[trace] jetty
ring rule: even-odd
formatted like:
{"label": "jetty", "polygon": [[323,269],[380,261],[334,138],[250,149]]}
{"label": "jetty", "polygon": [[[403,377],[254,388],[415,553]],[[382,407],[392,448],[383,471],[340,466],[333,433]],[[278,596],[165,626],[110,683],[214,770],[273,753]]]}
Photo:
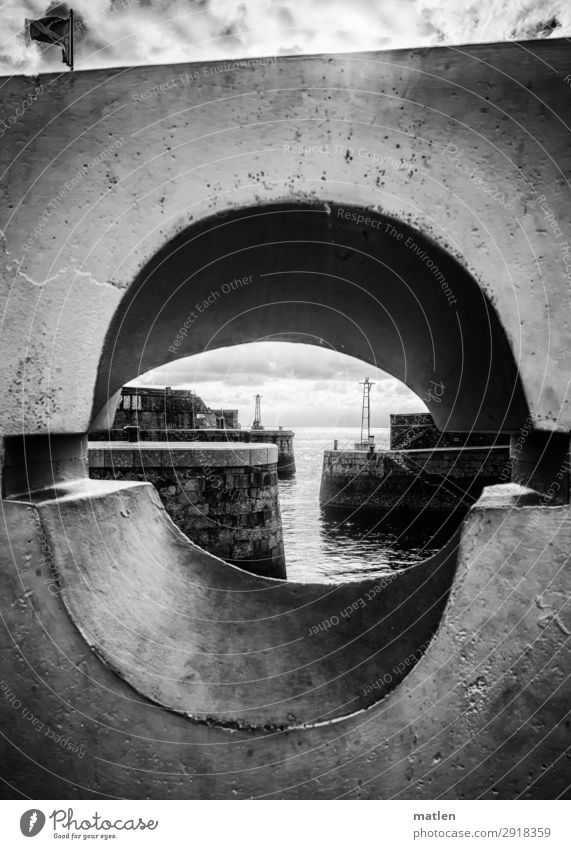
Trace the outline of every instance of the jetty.
{"label": "jetty", "polygon": [[390,415],[390,449],[377,451],[370,437],[355,444],[353,451],[336,448],[324,452],[319,504],[323,507],[370,509],[383,512],[395,509],[453,511],[466,509],[478,499],[485,486],[501,483],[509,476],[509,434],[439,432],[430,414],[413,414]]}

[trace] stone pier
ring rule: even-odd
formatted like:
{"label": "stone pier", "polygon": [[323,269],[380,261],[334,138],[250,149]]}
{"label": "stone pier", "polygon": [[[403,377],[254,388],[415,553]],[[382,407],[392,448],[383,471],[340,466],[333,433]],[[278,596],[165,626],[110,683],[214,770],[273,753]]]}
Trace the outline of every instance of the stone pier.
{"label": "stone pier", "polygon": [[498,446],[510,447],[510,433],[484,433],[472,431],[467,432],[441,431],[436,427],[433,417],[430,413],[390,414],[390,450],[399,450],[437,448],[448,448],[457,449],[465,447]]}
{"label": "stone pier", "polygon": [[98,442],[89,444],[89,472],[91,478],[127,481],[146,481],[154,484],[168,514],[189,539],[207,551],[257,575],[278,578],[286,577],[277,477],[277,447],[270,444],[234,447],[208,442],[178,442],[176,446],[162,442]]}
{"label": "stone pier", "polygon": [[[234,443],[238,442],[249,444],[271,443],[277,446],[277,470],[280,477],[287,477],[293,475],[296,471],[293,441],[295,435],[293,431],[280,428],[259,430],[252,430],[240,428],[206,428],[202,429],[176,428],[149,428],[139,427],[137,435],[140,440],[160,442],[191,442],[198,441],[212,443]],[[108,431],[98,431],[90,434],[90,441],[124,441],[127,437],[127,431],[123,428],[114,427]]]}
{"label": "stone pier", "polygon": [[320,493],[320,504],[324,507],[356,508],[386,511],[395,508],[414,511],[427,510],[452,511],[458,509],[466,509],[478,499],[484,487],[500,482],[500,475],[509,460],[509,446],[493,447],[469,447],[461,449],[419,449],[379,452],[328,450],[324,452],[324,457]]}
{"label": "stone pier", "polygon": [[485,486],[497,484],[510,477],[510,436],[502,433],[440,432],[430,413],[392,414],[390,418],[390,451],[362,450],[357,444],[354,450],[326,450],[324,456],[320,494],[320,502],[324,507],[367,508],[384,511],[396,508],[403,510],[432,510],[443,511],[466,510],[481,494]]}
{"label": "stone pier", "polygon": [[242,441],[249,443],[265,443],[269,442],[275,444],[278,450],[278,474],[282,477],[286,477],[295,474],[296,469],[293,442],[294,436],[294,432],[290,430],[283,430],[282,428],[275,429],[266,429],[262,431],[251,430],[239,431],[230,431],[229,440],[237,440],[242,433]]}

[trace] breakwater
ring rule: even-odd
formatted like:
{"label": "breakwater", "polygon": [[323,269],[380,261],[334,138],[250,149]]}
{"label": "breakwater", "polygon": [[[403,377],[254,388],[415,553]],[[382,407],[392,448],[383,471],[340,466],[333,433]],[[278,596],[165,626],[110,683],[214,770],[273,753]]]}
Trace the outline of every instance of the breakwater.
{"label": "breakwater", "polygon": [[277,448],[277,470],[280,477],[293,475],[296,470],[293,441],[295,435],[293,431],[280,428],[259,430],[220,428],[196,429],[182,428],[178,429],[156,428],[150,429],[129,426],[122,428],[113,428],[108,431],[100,431],[90,434],[90,441],[125,441],[131,437],[136,440],[159,442],[193,442],[197,441],[214,443],[274,444]]}
{"label": "breakwater", "polygon": [[180,442],[175,445],[158,442],[133,443],[127,442],[96,442],[89,445],[89,472],[91,478],[127,481],[144,481],[154,484],[168,514],[189,539],[207,551],[257,575],[278,578],[286,578],[281,519],[278,499],[277,448],[270,444],[237,447],[205,442]]}
{"label": "breakwater", "polygon": [[386,511],[391,509],[452,511],[467,509],[481,494],[484,487],[499,483],[503,472],[509,462],[509,435],[440,433],[429,414],[402,414],[391,416],[390,451],[360,450],[326,450],[324,454],[320,492],[320,504],[325,507],[373,509]]}

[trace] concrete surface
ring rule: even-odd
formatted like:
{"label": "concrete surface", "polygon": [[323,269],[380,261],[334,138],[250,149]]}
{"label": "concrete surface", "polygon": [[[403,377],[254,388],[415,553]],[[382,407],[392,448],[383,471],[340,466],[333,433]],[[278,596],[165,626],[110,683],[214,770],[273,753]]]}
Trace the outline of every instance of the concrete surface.
{"label": "concrete surface", "polygon": [[[568,636],[566,565],[571,542],[569,504],[546,499],[568,456],[570,428],[569,205],[565,177],[571,163],[567,129],[571,56],[566,40],[326,56],[284,57],[264,67],[218,73],[142,100],[137,93],[193,71],[195,65],[120,68],[1,81],[0,112],[10,115],[40,81],[44,92],[1,140],[0,165],[5,190],[0,211],[1,286],[2,582],[2,779],[13,797],[250,798],[550,798],[568,792],[568,697],[564,691]],[[375,595],[383,621],[365,606],[361,631],[353,613],[331,628],[331,596],[353,611],[355,588],[270,583],[200,553],[169,523],[150,486],[88,482],[85,458],[87,431],[109,426],[115,395],[123,384],[156,365],[202,350],[272,336],[327,345],[385,369],[405,381],[427,404],[440,430],[518,431],[529,423],[535,435],[515,468],[527,488],[502,487],[473,506],[460,530],[455,577],[427,562],[412,569],[408,582],[425,575],[435,608],[412,627],[410,609],[399,621],[382,597],[405,583],[401,578]],[[201,609],[229,615],[240,658],[228,657],[228,620],[202,621]],[[197,302],[204,308],[186,336],[180,332]],[[489,193],[467,174],[476,170],[496,191]],[[248,591],[215,606],[230,586]],[[311,642],[298,630],[315,613]],[[291,689],[271,685],[273,655],[277,673]],[[152,548],[148,528],[155,529],[164,546]],[[187,591],[194,576],[203,606]],[[314,686],[326,693],[315,708]],[[297,594],[309,604],[292,611]],[[548,431],[558,436],[546,451]]]}
{"label": "concrete surface", "polygon": [[[514,363],[536,428],[571,429],[567,383],[571,362],[571,328],[563,316],[569,305],[569,264],[541,204],[546,202],[562,233],[569,235],[569,207],[563,176],[571,163],[571,152],[561,117],[568,109],[569,88],[563,81],[571,66],[567,41],[551,40],[328,56],[283,57],[264,67],[213,74],[142,100],[136,93],[193,71],[193,64],[96,70],[38,78],[46,91],[3,139],[0,164],[8,179],[0,217],[3,256],[5,365],[1,395],[27,401],[15,418],[9,404],[0,409],[0,429],[5,433],[44,432],[48,413],[53,433],[85,433],[119,387],[149,367],[201,350],[281,332],[296,340],[311,338],[386,368],[425,398],[432,380],[446,383],[445,400],[427,404],[441,429],[517,429],[526,417]],[[11,115],[32,84],[27,77],[11,77],[0,88],[0,110]],[[441,267],[458,303],[452,305],[428,268],[404,242],[409,237]],[[206,302],[213,291],[220,293],[178,348],[173,344],[193,304]],[[456,166],[450,144],[463,151],[463,163],[492,183],[503,205]],[[319,289],[319,306],[301,309],[292,301],[307,301],[307,284]],[[253,281],[235,290],[230,285],[252,275]],[[462,379],[459,371],[458,344],[464,348]],[[361,213],[375,225],[356,224]]]}
{"label": "concrete surface", "polygon": [[[209,556],[195,551],[166,519],[150,486],[91,482],[92,510],[84,483],[66,486],[59,498],[34,505],[3,501],[2,581],[4,589],[0,707],[2,727],[11,729],[3,744],[2,773],[9,797],[56,798],[487,798],[554,798],[567,788],[569,622],[565,570],[571,535],[569,507],[539,508],[536,494],[513,485],[499,487],[471,510],[462,530],[457,568],[446,610],[431,644],[418,662],[401,652],[397,666],[409,672],[399,685],[367,709],[352,713],[366,699],[378,699],[377,681],[396,673],[375,655],[383,643],[361,632],[358,644],[343,647],[337,664],[327,655],[339,645],[335,627],[305,639],[301,628],[355,597],[356,586],[321,587],[264,581],[223,564],[213,573]],[[237,714],[249,719],[281,719],[289,706],[300,720],[322,721],[313,727],[284,729],[221,723],[231,700]],[[181,713],[213,707],[224,667],[234,683],[257,677],[252,696],[239,682],[218,702],[219,720],[193,720]],[[131,563],[154,530],[160,534],[145,559],[154,594]],[[272,693],[271,657],[284,684],[290,669],[291,687],[262,705],[259,698]],[[32,725],[33,717],[80,747],[81,758]],[[136,546],[134,553],[105,546],[116,533]],[[248,653],[229,656],[224,648],[231,632]],[[328,695],[336,693],[344,703],[316,698],[311,685],[320,681]],[[62,576],[56,585],[44,551],[47,541]],[[208,608],[198,607],[188,590],[194,581]],[[60,523],[68,527],[76,556],[66,546]],[[297,598],[305,602],[296,615],[283,616]],[[345,719],[329,721],[329,707],[348,714]],[[200,575],[218,576],[208,591]],[[281,639],[299,638],[284,652]],[[375,595],[374,607],[383,606],[382,592]],[[178,626],[191,640],[177,640]],[[82,540],[75,534],[81,513]],[[172,700],[176,712],[159,706]],[[534,510],[542,516],[530,529]],[[113,582],[108,588],[97,567]],[[131,656],[140,639],[142,653]],[[144,537],[134,540],[130,528]],[[378,636],[386,629],[379,619]]]}
{"label": "concrete surface", "polygon": [[[33,498],[57,569],[61,597],[81,633],[102,659],[142,694],[161,705],[194,718],[263,728],[313,724],[351,713],[374,702],[400,681],[405,668],[368,694],[365,687],[409,656],[417,660],[437,627],[448,594],[456,561],[454,543],[418,568],[396,573],[378,590],[379,579],[338,585],[306,584],[260,579],[231,566],[190,544],[165,514],[150,484],[124,485],[109,480],[63,485],[58,499],[49,491]],[[82,527],[81,541],[71,554],[68,542],[77,527]],[[124,604],[128,598],[129,616],[125,616]],[[355,608],[342,615],[355,602]]]}

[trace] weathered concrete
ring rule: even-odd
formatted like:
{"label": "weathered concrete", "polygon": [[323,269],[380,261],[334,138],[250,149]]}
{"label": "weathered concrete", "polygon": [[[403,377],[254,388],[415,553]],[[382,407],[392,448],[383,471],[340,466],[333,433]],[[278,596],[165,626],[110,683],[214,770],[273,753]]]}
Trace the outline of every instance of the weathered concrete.
{"label": "weathered concrete", "polygon": [[[537,493],[507,485],[472,508],[460,532],[457,574],[447,580],[448,602],[436,592],[432,643],[422,656],[422,630],[392,609],[375,642],[351,615],[343,625],[317,631],[310,645],[296,629],[310,609],[290,605],[297,592],[313,609],[316,628],[333,615],[331,599],[360,604],[344,584],[315,588],[258,578],[194,549],[167,519],[149,486],[67,479],[79,474],[88,430],[109,427],[114,395],[128,381],[156,365],[203,350],[267,337],[316,342],[364,359],[400,377],[425,400],[440,429],[516,432],[528,421],[539,436],[521,466],[527,482],[545,487],[554,468],[543,432],[571,430],[568,225],[570,208],[564,176],[571,164],[571,148],[561,116],[568,111],[571,58],[566,41],[541,42],[282,59],[256,71],[219,73],[142,100],[136,92],[193,72],[194,65],[104,70],[40,78],[46,93],[16,122],[0,148],[5,193],[0,211],[3,313],[0,433],[17,441],[4,444],[3,493],[35,498],[35,506],[3,500],[2,597],[2,776],[13,796],[209,797],[544,798],[566,792],[567,700],[563,695],[569,631],[564,573],[571,541],[570,505],[547,506]],[[0,110],[14,115],[32,81],[19,76],[2,81]],[[86,746],[82,759],[31,726],[28,712]],[[230,658],[227,618],[237,620],[242,654]],[[390,669],[374,660],[391,644],[399,659]],[[430,564],[418,564],[407,580],[435,579]],[[386,676],[406,676],[377,703]],[[200,301],[203,311],[184,337],[191,308]],[[307,728],[285,712],[289,694]],[[257,683],[273,676],[272,653],[283,686]],[[476,170],[495,191],[487,193],[470,174]],[[196,704],[215,718],[188,718]],[[445,390],[437,400],[429,396],[433,380]],[[313,685],[324,686],[316,714]],[[257,724],[231,726],[248,713]],[[247,590],[222,603],[230,587]],[[261,697],[248,702],[247,681]],[[191,596],[197,578],[202,607]]]}
{"label": "weathered concrete", "polygon": [[[455,259],[404,222],[397,223],[402,239],[397,241],[386,228],[397,225],[382,212],[374,218],[383,228],[369,231],[356,223],[362,210],[352,206],[353,223],[339,216],[342,207],[285,204],[266,209],[252,208],[228,213],[222,222],[212,218],[173,238],[140,273],[114,315],[104,348],[96,397],[104,401],[116,382],[123,383],[135,368],[150,368],[165,355],[163,345],[188,304],[188,278],[192,273],[192,291],[211,290],[230,273],[239,255],[241,262],[256,269],[255,281],[233,300],[230,296],[210,308],[218,345],[253,341],[271,334],[287,340],[322,339],[324,345],[377,363],[405,381],[423,398],[430,390],[432,381],[445,382],[445,395],[430,409],[441,429],[494,431],[517,429],[528,413],[513,356],[498,317],[476,282]],[[454,307],[445,302],[429,268],[406,243],[410,240],[427,252],[460,294]],[[192,354],[212,344],[213,327],[206,321],[196,323],[194,331],[176,353]],[[96,400],[97,423],[107,421],[108,409]],[[133,358],[132,339],[141,355]],[[220,253],[220,238],[224,239],[224,254]]]}
{"label": "weathered concrete", "polygon": [[[1,721],[10,738],[3,743],[2,773],[9,795],[37,798],[118,797],[141,798],[489,798],[552,798],[563,792],[568,782],[565,684],[571,623],[567,613],[564,569],[571,540],[570,507],[539,508],[534,493],[505,485],[473,507],[462,530],[457,569],[446,611],[434,639],[420,661],[401,650],[394,665],[390,657],[392,639],[406,639],[403,622],[390,629],[383,590],[342,624],[309,637],[303,628],[338,613],[359,594],[360,584],[325,587],[266,581],[225,565],[191,546],[168,520],[150,486],[91,481],[65,486],[55,500],[38,499],[32,509],[23,503],[3,502],[6,543],[2,545],[3,623]],[[198,704],[231,715],[290,722],[311,719],[315,727],[282,730],[192,720],[183,715]],[[86,751],[82,759],[40,732],[10,703],[5,687],[36,717]],[[355,714],[355,708],[381,695],[385,678],[407,675],[377,704]],[[408,582],[428,575],[425,563],[406,571]],[[48,557],[56,561],[60,583],[54,585]],[[329,723],[331,708],[349,715],[343,720]],[[540,523],[531,531],[529,518],[538,511]],[[158,706],[173,699],[177,712]]]}
{"label": "weathered concrete", "polygon": [[532,487],[551,503],[569,503],[571,470],[568,436],[564,434],[531,431],[520,438],[512,437],[510,448],[510,468],[512,481],[521,485]]}
{"label": "weathered concrete", "polygon": [[268,444],[240,448],[217,443],[199,442],[167,444],[163,442],[94,442],[89,446],[89,474],[92,479],[127,481],[146,481],[154,485],[168,514],[191,540],[209,552],[255,574],[275,578],[286,578],[286,569],[278,494],[277,446]]}
{"label": "weathered concrete", "polygon": [[[417,568],[390,575],[386,578],[332,586],[263,580],[230,566],[192,545],[166,517],[151,486],[106,481],[62,485],[57,498],[51,490],[33,497],[57,570],[59,592],[75,623],[99,655],[142,694],[164,706],[199,719],[264,727],[312,724],[344,715],[371,704],[395,686],[412,664],[413,660],[368,694],[366,686],[409,656],[417,662],[438,625],[456,566],[456,543]],[[82,528],[82,547],[71,554],[66,540],[79,524]],[[106,545],[95,551],[101,528],[106,528]],[[121,609],[127,593],[130,597],[128,618]],[[141,587],[132,595],[128,587]]]}
{"label": "weathered concrete", "polygon": [[34,434],[23,437],[9,437],[3,440],[2,449],[2,497],[20,495],[29,496],[31,492],[51,486],[56,481],[65,481],[87,476],[88,468],[88,446],[87,437],[82,435]]}
{"label": "weathered concrete", "polygon": [[[331,56],[287,57],[254,70],[213,74],[142,100],[136,92],[193,72],[193,65],[103,69],[41,79],[45,92],[3,139],[0,168],[7,180],[0,218],[4,249],[3,280],[10,297],[3,308],[6,348],[1,396],[26,399],[16,420],[6,403],[0,411],[2,433],[43,432],[48,413],[52,432],[86,432],[111,396],[138,373],[180,356],[277,333],[295,341],[313,339],[380,366],[401,378],[424,399],[432,380],[446,382],[445,399],[427,403],[441,429],[517,429],[526,416],[513,362],[517,358],[522,388],[536,428],[571,430],[567,384],[571,361],[571,327],[563,317],[569,306],[569,262],[539,200],[543,194],[554,219],[568,237],[569,207],[563,175],[571,164],[571,153],[560,115],[567,114],[571,58],[566,40],[546,40],[521,46],[516,43]],[[30,88],[27,77],[12,77],[1,85],[0,110],[11,115]],[[206,303],[213,290],[222,294],[196,321],[180,346],[173,345],[193,303]],[[449,302],[427,265],[406,240],[426,250],[455,292],[456,305]],[[478,170],[504,200],[503,205],[459,168],[451,144],[463,152],[461,165]],[[319,299],[307,298],[308,284],[319,289]],[[234,281],[252,276],[253,281],[233,289]]]}

